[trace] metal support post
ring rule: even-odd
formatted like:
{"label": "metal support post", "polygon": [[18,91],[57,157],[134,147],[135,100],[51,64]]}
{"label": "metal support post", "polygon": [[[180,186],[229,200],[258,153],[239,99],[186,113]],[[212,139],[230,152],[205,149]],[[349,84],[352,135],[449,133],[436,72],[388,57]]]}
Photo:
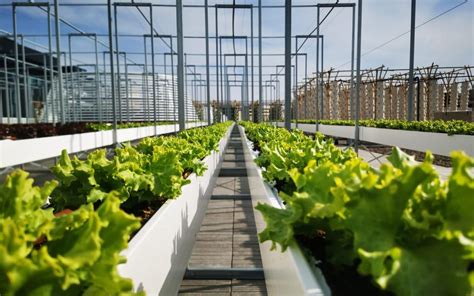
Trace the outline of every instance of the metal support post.
{"label": "metal support post", "polygon": [[[24,43],[24,39],[23,35],[20,36],[21,40],[22,62],[23,85],[24,95],[25,111],[25,115],[26,123],[28,123],[29,113],[29,89],[28,76],[26,64],[26,55]],[[50,72],[53,73],[53,67],[51,54],[50,56]],[[53,78],[53,74],[51,74],[52,95],[54,93],[53,87],[54,83]],[[54,113],[54,108],[53,111]]]}
{"label": "metal support post", "polygon": [[178,51],[178,86],[178,107],[179,127],[180,131],[185,130],[185,116],[184,85],[184,49],[183,26],[183,5],[182,0],[177,0],[176,3],[177,35]]}
{"label": "metal support post", "polygon": [[292,9],[292,0],[285,0],[285,128],[291,131],[291,25],[292,17],[291,19]]}
{"label": "metal support post", "polygon": [[[7,123],[10,124],[10,120],[11,114],[10,108],[11,102],[9,88],[9,84],[8,69],[6,55],[3,56],[4,60],[4,71],[5,69],[4,76],[5,81],[6,101],[6,109],[7,119]],[[44,71],[47,68],[43,67]],[[46,78],[45,81],[46,83]],[[47,86],[46,89],[47,91]]]}
{"label": "metal support post", "polygon": [[220,78],[219,73],[220,75],[219,66],[219,40],[218,35],[219,37],[218,28],[218,9],[216,5],[215,8],[215,32],[216,32],[215,36],[215,40],[216,44],[215,47],[216,51],[215,55],[216,59],[216,92],[217,104],[218,114],[220,114],[221,115],[217,118],[218,122],[222,122],[222,112],[220,104],[221,105],[220,100],[221,102],[220,93]]}
{"label": "metal support post", "polygon": [[307,59],[307,55],[305,55],[305,70],[304,87],[304,118],[306,121],[307,117],[307,89],[308,73],[308,69],[307,64],[308,66]]}
{"label": "metal support post", "polygon": [[127,112],[127,121],[130,121],[130,110],[129,93],[129,84],[128,73],[128,69],[127,64],[125,59],[125,65],[124,63],[125,69],[125,95]]}
{"label": "metal support post", "polygon": [[259,61],[259,121],[263,121],[263,101],[262,96],[263,84],[262,63],[262,0],[258,0],[258,27],[259,35],[258,39],[259,55],[258,57]]}
{"label": "metal support post", "polygon": [[156,93],[156,87],[155,66],[155,58],[154,37],[153,16],[153,8],[151,4],[150,5],[149,11],[150,15],[150,32],[151,52],[152,74],[152,85],[153,107],[153,113],[154,131],[154,135],[157,136],[157,122]]}
{"label": "metal support post", "polygon": [[408,86],[408,96],[407,117],[408,121],[413,121],[413,113],[414,91],[414,56],[415,44],[415,40],[416,8],[416,0],[411,0],[411,10],[410,43],[409,69]]}
{"label": "metal support post", "polygon": [[[96,69],[95,75],[96,85],[96,93],[97,99],[96,97],[97,107],[97,118],[101,124],[103,120],[102,100],[100,88],[100,81],[99,64],[98,43],[97,36],[98,35],[94,34],[94,47],[95,51]],[[61,94],[60,100],[63,101],[63,97]],[[60,71],[61,75],[60,82],[62,79],[62,70],[61,73]],[[61,108],[64,113],[64,107],[62,106]],[[60,86],[61,91],[62,90],[62,86]],[[62,115],[65,120],[65,114],[64,116]]]}
{"label": "metal support post", "polygon": [[[316,76],[316,96],[317,100],[316,107],[316,131],[319,131],[319,120],[324,118],[323,117],[323,102],[322,94],[321,96],[319,95],[324,93],[322,89],[323,83],[320,84],[320,82],[319,78],[324,68],[322,65],[319,69],[319,48],[320,42],[319,44],[319,39],[317,39],[317,54],[316,59],[317,63]],[[320,33],[320,7],[318,4],[317,11],[317,34],[319,37]],[[322,64],[322,60],[321,59],[321,64]],[[320,98],[320,100],[317,99]]]}
{"label": "metal support post", "polygon": [[[68,41],[69,61],[69,78],[71,81],[71,89],[72,109],[72,121],[76,121],[76,107],[74,93],[74,85],[75,87],[73,70],[72,61],[72,49],[71,34],[69,34],[68,37]],[[104,62],[104,68],[105,66],[105,60]],[[105,54],[104,52],[104,56],[105,58]]]}
{"label": "metal support post", "polygon": [[[220,85],[224,86],[224,83],[223,78],[224,80],[223,71],[223,66],[224,64],[222,60],[223,59],[222,46],[222,38],[219,38],[219,58],[220,74],[221,72],[220,79]],[[221,95],[220,93],[221,98],[224,98],[224,89],[225,88],[221,87]],[[229,120],[229,118],[226,119]]]}
{"label": "metal support post", "polygon": [[[307,54],[305,53],[295,53],[295,75],[294,73],[295,79],[295,123],[297,129],[298,127],[299,112],[298,91],[298,56],[302,55],[305,59],[305,79],[307,76]],[[296,36],[295,41],[295,48],[298,49],[298,39]]]}
{"label": "metal support post", "polygon": [[320,87],[321,95],[320,105],[321,115],[321,119],[325,118],[324,117],[324,76],[323,77],[324,69],[324,38],[322,38],[321,41],[321,64],[320,69],[321,69],[320,73],[321,77],[321,89]]}
{"label": "metal support post", "polygon": [[[319,74],[320,76],[319,67],[319,39],[320,38],[316,39],[316,70],[315,85],[315,89],[316,117],[316,132],[320,131],[319,130],[319,122],[320,116],[319,99],[318,101],[320,88],[319,81]],[[320,36],[320,10],[318,5],[317,10],[317,36]]]}
{"label": "metal support post", "polygon": [[351,119],[355,117],[354,106],[354,61],[355,41],[355,6],[353,6],[352,9],[352,30],[351,51],[351,70],[350,81],[351,79],[350,86],[350,110],[351,110],[349,119]]}
{"label": "metal support post", "polygon": [[145,100],[143,104],[145,111],[144,109],[144,114],[146,114],[146,121],[150,123],[150,115],[149,96],[149,90],[148,71],[148,57],[147,48],[146,37],[144,37],[144,60],[145,68],[144,66],[145,84]]}
{"label": "metal support post", "polygon": [[253,14],[253,5],[251,11],[250,9],[251,15],[251,25],[250,23],[251,29],[251,42],[250,40],[251,46],[251,95],[251,99],[252,117],[252,121],[255,121],[254,106],[255,101],[254,94],[254,32],[253,19],[254,21]]}
{"label": "metal support post", "polygon": [[184,55],[184,115],[185,121],[188,119],[187,112],[186,104],[189,99],[188,92],[188,75],[187,71],[188,67],[187,62],[187,57],[186,53],[182,54]]}
{"label": "metal support post", "polygon": [[121,91],[121,86],[120,67],[120,63],[119,42],[118,24],[117,13],[117,3],[114,3],[114,17],[115,23],[114,21],[115,31],[114,29],[115,37],[115,45],[116,49],[115,52],[111,50],[111,55],[116,54],[117,74],[117,94],[118,112],[119,122],[123,122],[122,113]]}
{"label": "metal support post", "polygon": [[[59,12],[59,0],[54,0],[54,9],[56,41],[56,50],[58,81],[58,98],[60,105],[60,122],[64,124],[66,122],[66,118],[64,105],[63,90],[63,76],[62,67],[61,52],[60,35]],[[96,62],[98,66],[98,59],[96,56]],[[97,47],[96,50],[97,52]]]}
{"label": "metal support post", "polygon": [[112,106],[113,140],[113,144],[116,145],[117,143],[117,123],[115,93],[115,79],[114,68],[113,61],[114,63],[113,54],[113,29],[112,6],[112,0],[108,0],[107,4],[108,10],[108,38],[110,53],[110,58],[111,84],[111,88]]}
{"label": "metal support post", "polygon": [[247,42],[247,38],[245,39],[246,43],[246,47],[245,62],[245,74],[243,82],[244,88],[245,104],[243,110],[243,119],[247,121],[250,119],[250,115],[249,96],[249,79],[248,74],[249,76],[248,65],[248,61]]}
{"label": "metal support post", "polygon": [[16,3],[12,3],[12,14],[13,24],[14,46],[15,68],[15,87],[16,107],[16,111],[17,123],[21,123],[21,106],[20,85],[20,80],[19,82],[20,76],[19,63],[18,40],[17,28],[16,13],[17,15],[16,8]]}
{"label": "metal support post", "polygon": [[208,9],[208,0],[205,0],[205,21],[206,51],[206,98],[207,106],[208,120],[208,125],[211,125],[211,112],[210,91],[210,79],[209,58],[209,30]]}
{"label": "metal support post", "polygon": [[356,113],[355,120],[355,142],[354,144],[355,152],[358,153],[359,139],[359,123],[360,101],[360,93],[361,75],[360,71],[361,63],[361,48],[362,26],[362,0],[358,0],[358,15],[357,20],[358,24],[357,41],[357,56],[356,75],[357,79],[356,84],[356,110],[355,115]]}

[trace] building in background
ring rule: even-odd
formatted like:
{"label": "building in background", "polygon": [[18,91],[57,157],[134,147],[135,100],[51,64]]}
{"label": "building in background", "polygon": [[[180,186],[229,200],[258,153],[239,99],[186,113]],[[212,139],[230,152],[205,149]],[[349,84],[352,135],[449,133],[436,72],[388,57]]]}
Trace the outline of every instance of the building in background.
{"label": "building in background", "polygon": [[[18,51],[18,62],[15,62],[15,42],[9,37],[0,37],[0,123],[58,122],[61,116],[61,107],[58,86],[58,72],[56,58],[52,57],[47,53],[25,46],[22,38],[19,38]],[[119,90],[116,94],[116,115],[118,121],[154,121],[156,116],[156,121],[177,121],[177,78],[170,75],[145,73],[129,72],[121,68]],[[111,76],[105,67],[75,64],[62,66],[63,78],[62,96],[65,118],[66,122],[95,122],[99,121],[108,122],[113,120],[111,84]],[[198,119],[197,112],[192,103],[193,99],[185,96],[186,121],[194,121]],[[153,78],[155,82],[155,92],[153,92]],[[114,80],[119,81],[117,73]]]}

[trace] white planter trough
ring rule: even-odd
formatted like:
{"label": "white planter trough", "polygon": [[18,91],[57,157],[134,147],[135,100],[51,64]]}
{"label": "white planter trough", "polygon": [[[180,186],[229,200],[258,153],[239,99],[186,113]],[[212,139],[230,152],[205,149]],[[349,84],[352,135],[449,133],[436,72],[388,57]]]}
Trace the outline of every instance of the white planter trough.
{"label": "white planter trough", "polygon": [[[434,154],[446,156],[450,156],[451,152],[457,150],[461,150],[471,156],[474,156],[474,136],[468,135],[450,135],[443,133],[439,133],[416,131],[402,130],[381,128],[365,127],[360,127],[359,132],[359,139],[362,141],[391,146],[395,146],[422,152],[429,150]],[[329,136],[352,139],[355,139],[354,126],[323,125],[319,124],[319,132]],[[310,133],[314,133],[316,129],[315,124],[298,124],[298,129]],[[282,127],[285,125],[279,122],[277,126]],[[292,128],[296,128],[296,124],[292,123]]]}
{"label": "white planter trough", "polygon": [[403,148],[424,152],[428,150],[435,154],[447,156],[450,156],[451,152],[457,150],[461,150],[469,155],[474,156],[474,136],[466,135],[448,135],[444,133],[438,133],[400,130],[365,127],[360,127],[360,139],[363,141],[378,143],[391,146],[397,146]]}
{"label": "white planter trough", "polygon": [[[76,153],[108,146],[113,144],[113,130],[102,131],[67,135],[17,140],[0,140],[0,168],[3,168],[56,157],[61,155],[61,151],[65,149],[70,153]],[[155,135],[155,127],[153,126],[123,129],[117,130],[117,142],[123,142],[132,141]],[[172,133],[180,129],[176,125],[158,125],[156,128],[156,134],[160,135]],[[185,128],[190,128],[205,125],[201,123],[188,123]]]}
{"label": "white planter trough", "polygon": [[230,136],[231,126],[219,144],[219,151],[214,151],[204,159],[207,169],[203,176],[197,176],[193,173],[188,178],[192,182],[182,187],[182,194],[174,200],[168,200],[133,238],[129,243],[129,247],[120,254],[127,258],[127,262],[118,266],[119,272],[122,276],[133,279],[134,291],[144,291],[149,295],[176,295],[184,275],[194,242],[204,216],[221,163],[222,156]]}
{"label": "white planter trough", "polygon": [[[308,263],[300,248],[296,242],[289,246],[285,252],[281,252],[281,248],[271,251],[271,242],[259,243],[265,277],[266,287],[269,295],[332,295],[321,271],[316,267]],[[253,208],[259,203],[268,204],[278,208],[284,207],[276,192],[264,181],[261,169],[254,162],[255,154],[249,146],[253,144],[245,137],[243,142],[245,159],[247,167],[247,172],[252,199]],[[262,232],[266,226],[262,216],[259,211],[254,211],[256,225],[258,233]],[[239,126],[241,133],[245,134],[243,128]]]}

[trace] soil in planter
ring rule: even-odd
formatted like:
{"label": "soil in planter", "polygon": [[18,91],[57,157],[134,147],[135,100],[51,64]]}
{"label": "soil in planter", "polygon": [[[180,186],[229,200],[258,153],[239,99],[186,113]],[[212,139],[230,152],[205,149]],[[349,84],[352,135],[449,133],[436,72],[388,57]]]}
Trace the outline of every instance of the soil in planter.
{"label": "soil in planter", "polygon": [[303,250],[318,261],[316,265],[322,271],[333,296],[361,295],[362,296],[395,296],[391,292],[382,290],[374,284],[369,276],[363,276],[357,272],[357,268],[358,262],[351,266],[336,266],[328,262],[325,252],[326,241],[323,236],[310,237],[306,236],[296,236],[297,240],[303,248]]}
{"label": "soil in planter", "polygon": [[144,203],[140,205],[135,205],[129,208],[127,207],[126,203],[122,204],[122,209],[128,213],[133,215],[141,219],[141,228],[130,234],[130,241],[152,217],[161,207],[168,199],[157,198],[152,201],[148,203]]}
{"label": "soil in planter", "polygon": [[[122,203],[121,207],[124,211],[137,217],[141,219],[141,228],[130,234],[130,240],[139,232],[152,217],[161,207],[169,199],[165,198],[155,198],[149,202],[137,203],[131,198],[126,201],[127,202]],[[186,180],[193,171],[183,172],[183,176]]]}

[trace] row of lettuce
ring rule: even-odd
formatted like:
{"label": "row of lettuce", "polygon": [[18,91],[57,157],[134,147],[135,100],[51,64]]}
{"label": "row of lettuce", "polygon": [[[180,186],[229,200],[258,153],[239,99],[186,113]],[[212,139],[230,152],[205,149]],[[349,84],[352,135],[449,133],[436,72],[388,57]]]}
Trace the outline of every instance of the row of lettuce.
{"label": "row of lettuce", "polygon": [[313,139],[298,131],[289,131],[267,125],[243,122],[247,136],[260,152],[255,162],[263,168],[263,177],[278,189],[286,208],[279,209],[260,203],[257,208],[263,215],[267,225],[266,229],[259,234],[261,241],[271,240],[274,249],[277,243],[284,250],[295,241],[295,237],[321,242],[324,256],[316,259],[325,260],[337,269],[352,266],[361,274],[369,276],[378,289],[390,291],[397,295],[470,295],[474,290],[474,160],[462,152],[452,152],[452,173],[447,181],[442,181],[432,165],[432,155],[428,152],[424,162],[418,163],[395,147],[387,163],[383,164],[379,170],[373,169],[350,149],[343,151],[319,134]]}
{"label": "row of lettuce", "polygon": [[[83,160],[72,158],[64,151],[58,163],[51,170],[57,178],[39,187],[33,185],[34,180],[25,171],[17,170],[10,174],[0,188],[0,295],[132,295],[132,282],[118,275],[117,266],[125,260],[118,254],[126,248],[131,234],[139,229],[147,213],[155,211],[165,200],[179,197],[182,186],[190,182],[186,178],[191,172],[201,176],[206,170],[202,160],[214,150],[218,149],[219,142],[228,129],[230,123],[223,123],[208,127],[183,131],[175,136],[145,138],[135,148],[128,144],[118,148],[109,158],[105,149],[93,151]],[[49,204],[44,204],[49,198]]]}
{"label": "row of lettuce", "polygon": [[[441,120],[425,121],[410,121],[402,120],[380,119],[370,119],[368,120],[360,120],[358,125],[366,127],[382,128],[393,129],[439,133],[446,133],[449,135],[461,134],[462,135],[474,135],[474,123],[461,120],[453,120],[445,121]],[[318,123],[324,125],[353,126],[355,125],[355,120],[298,120],[298,123],[309,124],[314,124]],[[294,119],[293,122],[297,122]]]}

